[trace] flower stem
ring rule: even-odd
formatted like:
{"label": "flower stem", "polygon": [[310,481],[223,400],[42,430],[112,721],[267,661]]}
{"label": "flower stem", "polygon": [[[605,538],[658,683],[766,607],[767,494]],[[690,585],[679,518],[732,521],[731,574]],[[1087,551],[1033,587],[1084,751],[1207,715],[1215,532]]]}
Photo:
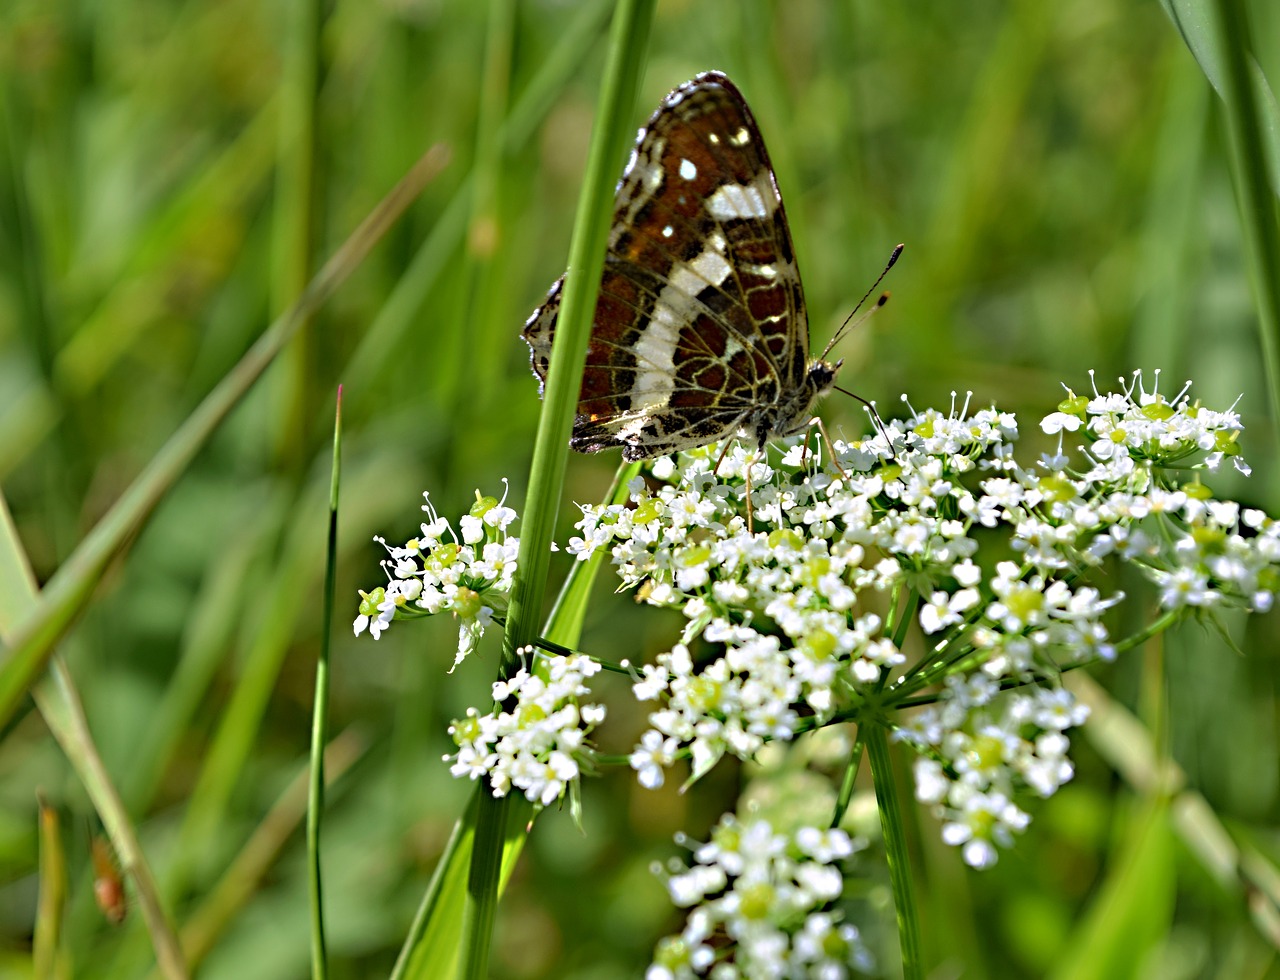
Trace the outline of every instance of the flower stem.
{"label": "flower stem", "polygon": [[904,980],[918,980],[923,977],[918,916],[912,887],[906,834],[892,771],[886,726],[877,720],[869,720],[859,727],[867,747],[880,818],[897,918]]}
{"label": "flower stem", "polygon": [[1175,608],[1167,611],[1153,622],[1136,633],[1119,641],[1114,645],[1115,653],[1118,654],[1142,645],[1174,624],[1184,615],[1184,610]]}
{"label": "flower stem", "polygon": [[858,733],[850,754],[839,793],[831,824],[832,829],[839,827],[848,808],[865,749],[863,725],[859,725],[857,729]]}
{"label": "flower stem", "polygon": [[310,908],[312,980],[324,980],[328,975],[320,855],[321,828],[324,806],[324,753],[328,738],[329,660],[336,574],[338,510],[341,466],[341,411],[342,389],[339,385],[335,413],[325,577],[320,650],[316,667],[310,757],[306,837]]}

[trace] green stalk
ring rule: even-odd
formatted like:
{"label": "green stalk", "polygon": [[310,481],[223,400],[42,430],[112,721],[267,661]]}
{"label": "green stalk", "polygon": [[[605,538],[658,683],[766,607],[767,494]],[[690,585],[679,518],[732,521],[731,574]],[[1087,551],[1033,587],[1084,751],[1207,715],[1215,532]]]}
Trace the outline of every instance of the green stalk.
{"label": "green stalk", "polygon": [[316,670],[311,743],[307,820],[306,829],[310,896],[312,978],[322,980],[327,977],[327,955],[325,942],[320,854],[321,827],[324,804],[324,752],[328,739],[327,711],[329,696],[329,663],[336,577],[338,511],[341,463],[341,411],[342,389],[339,385],[335,414],[326,564],[319,657]]}
{"label": "green stalk", "polygon": [[34,976],[40,980],[58,977],[57,964],[62,932],[62,920],[67,894],[67,871],[58,813],[37,790],[38,817],[39,865],[39,889],[32,941],[32,962]]}
{"label": "green stalk", "polygon": [[[1221,88],[1230,136],[1235,181],[1255,293],[1267,381],[1270,394],[1273,426],[1280,427],[1280,228],[1277,221],[1276,199],[1269,185],[1263,127],[1252,73],[1262,74],[1253,57],[1248,18],[1239,0],[1218,0],[1213,6],[1222,39],[1221,48],[1225,71],[1221,75]],[[1267,89],[1264,78],[1260,87]]]}
{"label": "green stalk", "polygon": [[120,859],[122,869],[133,881],[138,902],[154,949],[159,970],[167,980],[183,980],[190,975],[169,911],[160,895],[156,882],[134,826],[114,785],[93,739],[74,680],[60,656],[54,656],[51,675],[33,689],[32,695],[43,718],[70,762],[103,822],[107,834]]}
{"label": "green stalk", "polygon": [[831,827],[835,828],[839,827],[849,806],[865,749],[864,727],[860,723],[857,727],[857,735],[845,771],[832,818]]}
{"label": "green stalk", "polygon": [[[122,869],[133,881],[137,900],[155,952],[157,964],[166,980],[182,980],[190,975],[168,910],[163,902],[136,830],[95,743],[75,682],[61,657],[53,657],[51,674],[33,688],[31,693],[40,714],[77,775],[101,820],[121,863]],[[0,636],[8,641],[16,613],[39,602],[41,597],[33,571],[14,527],[4,497],[0,493],[0,579],[8,592],[0,602]],[[45,884],[38,939],[40,956],[52,955],[58,931],[50,917],[55,900],[60,908],[63,898],[56,893],[57,883],[51,877]]]}
{"label": "green stalk", "polygon": [[[518,668],[517,650],[537,639],[550,555],[550,545],[562,487],[573,414],[575,410],[597,291],[603,267],[614,188],[627,141],[633,132],[632,112],[655,0],[620,0],[615,12],[601,94],[571,244],[569,266],[533,454],[516,575],[504,638],[499,674],[505,678]],[[489,945],[498,894],[505,828],[506,805],[485,789],[480,794],[476,835],[463,914],[463,978],[479,980],[487,976]]]}
{"label": "green stalk", "polygon": [[[326,5],[319,0],[296,0],[289,4],[290,23],[285,42],[282,79],[272,237],[272,310],[285,309],[303,290],[313,270],[322,235],[321,218],[325,196],[321,158],[321,129],[319,98],[324,76],[322,37]],[[311,378],[315,376],[314,349],[309,330],[302,330],[283,352],[281,368],[275,376],[279,408],[274,421],[274,450],[296,467],[302,462],[303,444],[295,435],[306,430],[314,408]]]}
{"label": "green stalk", "polygon": [[893,774],[886,727],[880,720],[870,719],[862,727],[865,737],[885,845],[886,855],[897,919],[904,980],[920,980],[924,975],[921,953],[918,913],[913,892],[906,834]]}

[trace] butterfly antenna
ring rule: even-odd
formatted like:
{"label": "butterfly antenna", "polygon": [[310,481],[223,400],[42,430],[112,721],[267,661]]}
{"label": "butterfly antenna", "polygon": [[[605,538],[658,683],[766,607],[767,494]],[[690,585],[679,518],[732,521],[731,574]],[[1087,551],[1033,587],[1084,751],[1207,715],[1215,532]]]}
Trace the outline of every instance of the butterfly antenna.
{"label": "butterfly antenna", "polygon": [[883,271],[877,279],[858,302],[821,354],[823,359],[848,331],[864,322],[888,301],[889,294],[885,293],[880,296],[875,304],[854,322],[854,318],[858,311],[880,284],[898,259],[905,246],[900,243],[894,249]]}
{"label": "butterfly antenna", "polygon": [[884,437],[889,449],[891,457],[897,459],[893,449],[892,441],[874,403],[853,392],[833,384],[833,389],[853,398],[863,404],[871,416],[872,420],[880,435]]}

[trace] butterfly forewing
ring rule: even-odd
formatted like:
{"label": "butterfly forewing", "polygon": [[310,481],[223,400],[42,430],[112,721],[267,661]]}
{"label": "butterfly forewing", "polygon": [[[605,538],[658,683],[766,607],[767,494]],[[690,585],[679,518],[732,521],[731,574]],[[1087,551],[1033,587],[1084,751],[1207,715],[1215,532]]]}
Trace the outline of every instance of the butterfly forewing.
{"label": "butterfly forewing", "polygon": [[[612,226],[571,443],[575,449],[590,452],[621,444],[627,459],[640,459],[711,442],[741,431],[761,437],[778,429],[779,407],[801,401],[808,411],[808,329],[802,290],[783,207],[762,138],[743,97],[725,76],[711,71],[681,86],[664,100],[644,130],[618,188]],[[560,297],[561,279],[525,326],[536,373],[544,379]]]}

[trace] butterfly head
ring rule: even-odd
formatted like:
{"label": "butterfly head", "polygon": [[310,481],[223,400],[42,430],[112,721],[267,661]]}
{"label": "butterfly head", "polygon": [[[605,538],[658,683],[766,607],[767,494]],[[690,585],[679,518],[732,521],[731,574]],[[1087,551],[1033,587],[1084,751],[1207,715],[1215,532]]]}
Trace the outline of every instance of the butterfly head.
{"label": "butterfly head", "polygon": [[[843,361],[838,361],[834,364],[818,358],[810,363],[802,382],[773,405],[757,414],[753,433],[762,449],[772,438],[783,438],[801,433],[807,428],[814,415],[814,409],[818,400],[832,388]],[[745,426],[742,434],[747,435],[748,431]]]}

